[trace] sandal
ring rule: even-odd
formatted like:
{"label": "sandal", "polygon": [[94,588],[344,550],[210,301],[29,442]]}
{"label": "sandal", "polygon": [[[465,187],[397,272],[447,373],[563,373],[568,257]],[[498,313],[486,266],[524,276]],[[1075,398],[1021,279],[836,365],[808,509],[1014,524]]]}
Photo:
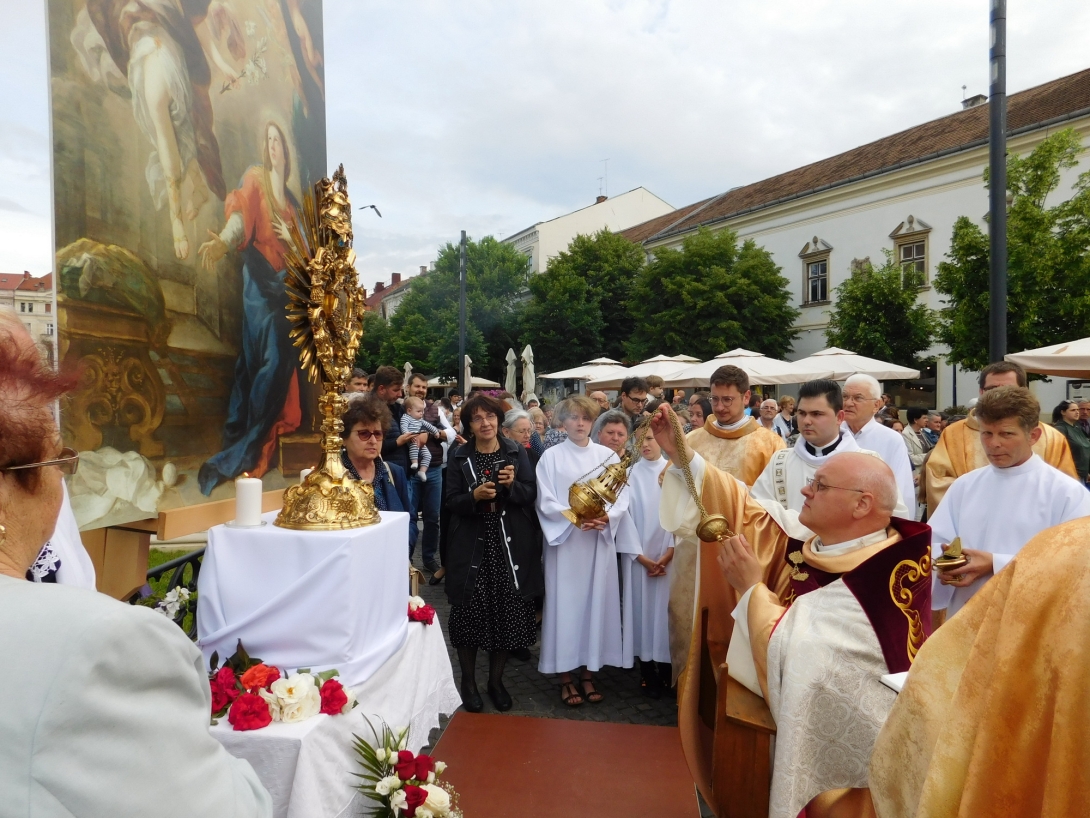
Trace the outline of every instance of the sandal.
{"label": "sandal", "polygon": [[561,685],[561,701],[566,705],[570,707],[576,707],[583,704],[584,700],[576,687],[574,682],[568,682]]}
{"label": "sandal", "polygon": [[585,700],[592,704],[596,704],[602,702],[604,698],[602,694],[596,690],[593,678],[580,678],[580,684]]}

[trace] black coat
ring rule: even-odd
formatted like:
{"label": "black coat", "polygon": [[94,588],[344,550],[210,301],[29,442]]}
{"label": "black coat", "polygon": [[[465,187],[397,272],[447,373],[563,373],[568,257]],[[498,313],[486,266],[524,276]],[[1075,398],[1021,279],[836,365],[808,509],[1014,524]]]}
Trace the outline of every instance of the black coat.
{"label": "black coat", "polygon": [[[516,465],[515,482],[507,489],[499,488],[497,495],[501,510],[501,537],[507,547],[504,556],[513,572],[517,592],[524,598],[533,598],[544,594],[544,577],[542,565],[542,536],[535,509],[537,490],[536,474],[529,462],[525,448],[513,441],[499,437],[503,459],[499,466]],[[452,605],[468,604],[472,598],[480,565],[483,559],[486,544],[483,517],[477,513],[471,487],[478,481],[470,460],[476,444],[471,440],[453,452],[446,471],[444,503],[451,513],[445,582],[448,599]]]}

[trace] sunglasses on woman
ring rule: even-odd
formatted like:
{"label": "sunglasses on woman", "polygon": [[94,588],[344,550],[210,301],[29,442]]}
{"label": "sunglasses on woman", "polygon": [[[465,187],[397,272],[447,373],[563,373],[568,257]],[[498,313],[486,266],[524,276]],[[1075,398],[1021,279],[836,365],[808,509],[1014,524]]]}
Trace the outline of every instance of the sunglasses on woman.
{"label": "sunglasses on woman", "polygon": [[64,447],[57,458],[46,461],[0,468],[0,472],[8,472],[54,466],[58,467],[64,475],[71,475],[76,472],[79,460],[79,453],[72,448]]}
{"label": "sunglasses on woman", "polygon": [[367,441],[373,438],[381,439],[384,435],[383,431],[378,431],[363,429],[359,429],[354,432],[361,441]]}

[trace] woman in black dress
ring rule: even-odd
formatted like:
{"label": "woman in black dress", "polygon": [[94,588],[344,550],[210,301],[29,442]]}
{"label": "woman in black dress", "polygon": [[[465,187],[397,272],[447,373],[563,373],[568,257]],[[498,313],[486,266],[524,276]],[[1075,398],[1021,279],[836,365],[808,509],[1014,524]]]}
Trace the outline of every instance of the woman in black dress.
{"label": "woman in black dress", "polygon": [[501,680],[509,651],[530,647],[536,639],[534,598],[545,591],[541,557],[542,540],[534,507],[537,492],[536,477],[524,447],[500,435],[504,406],[492,397],[478,394],[467,400],[461,410],[468,442],[456,449],[448,465],[445,502],[451,513],[446,589],[451,608],[448,628],[451,644],[457,648],[461,672],[461,694],[465,710],[478,713],[484,706],[475,679],[475,662],[478,648],[491,652],[487,692],[497,710],[508,711],[513,703]]}

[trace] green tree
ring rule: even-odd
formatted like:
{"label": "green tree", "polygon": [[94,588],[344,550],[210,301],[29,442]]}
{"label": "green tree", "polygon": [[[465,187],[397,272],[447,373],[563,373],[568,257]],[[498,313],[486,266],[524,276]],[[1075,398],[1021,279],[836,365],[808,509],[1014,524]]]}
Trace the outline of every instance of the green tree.
{"label": "green tree", "polygon": [[681,249],[657,249],[655,258],[640,271],[633,285],[630,306],[635,326],[628,349],[633,358],[643,359],[656,354],[687,354],[706,359],[739,346],[775,357],[784,357],[798,333],[793,325],[800,312],[791,306],[789,284],[768,252],[749,239],[739,245],[737,234],[727,228],[714,233],[703,228],[685,239]]}
{"label": "green tree", "polygon": [[825,333],[828,343],[867,356],[905,366],[915,367],[922,363],[918,355],[930,347],[937,328],[937,319],[933,310],[918,301],[918,288],[904,285],[901,266],[895,261],[891,252],[886,251],[886,263],[877,269],[868,263],[863,269],[855,272],[836,289],[836,302]]}
{"label": "green tree", "polygon": [[626,346],[634,327],[629,301],[635,277],[644,265],[644,253],[640,247],[619,235],[604,229],[593,235],[577,235],[565,250],[549,261],[546,271],[530,280],[531,298],[524,315],[523,334],[525,342],[533,345],[536,361],[548,371],[566,368],[602,354],[621,361],[626,355]]}
{"label": "green tree", "polygon": [[[433,270],[414,279],[409,291],[390,320],[389,333],[381,348],[381,362],[400,367],[407,361],[416,369],[432,376],[456,377],[460,369],[458,359],[459,325],[459,246],[449,243],[441,249]],[[520,300],[526,288],[528,275],[525,256],[510,246],[485,236],[481,241],[467,241],[467,352],[474,361],[473,368],[476,374],[502,381],[507,346],[517,335],[521,310]]]}
{"label": "green tree", "polygon": [[580,364],[601,354],[603,320],[600,307],[583,277],[566,265],[551,266],[545,273],[531,277],[529,284],[531,297],[523,313],[523,339],[533,346],[536,364],[543,372],[556,371]]}
{"label": "green tree", "polygon": [[[1078,135],[1070,128],[1049,136],[1026,157],[1010,156],[1007,162],[1007,186],[1012,198],[1008,212],[1008,349],[1023,350],[1090,336],[1090,173],[1080,174],[1068,199],[1048,207],[1047,198],[1060,186],[1061,172],[1075,167],[1083,150]],[[950,348],[947,360],[968,369],[979,369],[989,363],[989,243],[987,233],[966,216],[955,221],[948,260],[939,264],[934,281],[935,290],[946,297],[947,307],[942,310],[938,339]]]}
{"label": "green tree", "polygon": [[356,358],[356,366],[371,374],[383,363],[380,353],[389,333],[388,324],[378,312],[369,311],[364,314],[362,323],[363,329],[363,334]]}

